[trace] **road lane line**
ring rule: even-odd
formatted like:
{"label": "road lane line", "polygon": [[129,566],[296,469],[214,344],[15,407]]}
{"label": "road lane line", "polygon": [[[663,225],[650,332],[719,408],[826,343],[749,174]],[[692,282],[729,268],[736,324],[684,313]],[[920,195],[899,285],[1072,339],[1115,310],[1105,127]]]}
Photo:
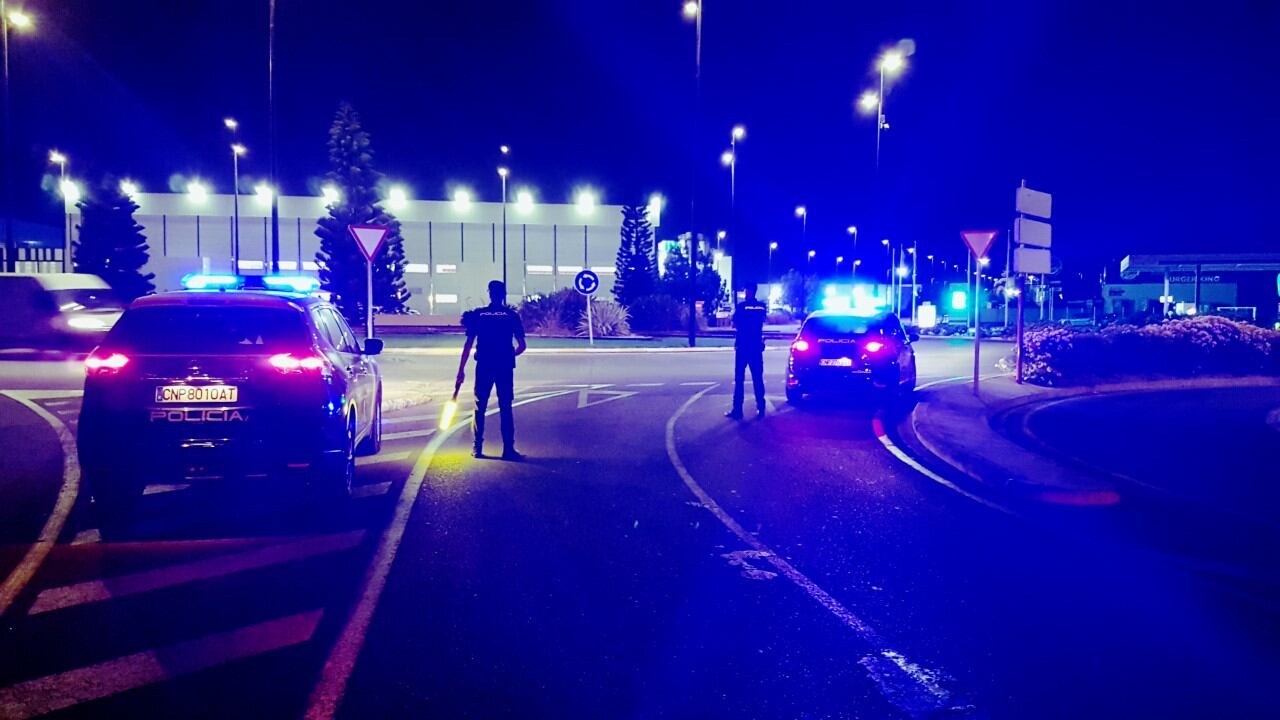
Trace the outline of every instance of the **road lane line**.
{"label": "road lane line", "polygon": [[689,382],[682,382],[678,384],[681,386],[692,387],[713,386],[717,384],[715,382],[707,381],[691,381]]}
{"label": "road lane line", "polygon": [[381,453],[377,455],[364,457],[358,457],[356,461],[357,466],[361,466],[394,462],[406,459],[412,455],[412,451],[405,451],[393,453]]}
{"label": "road lane line", "polygon": [[150,484],[144,487],[142,494],[145,496],[150,495],[182,491],[190,488],[190,484],[182,483],[176,483],[172,484]]}
{"label": "road lane line", "polygon": [[873,649],[874,654],[862,657],[860,663],[880,689],[886,700],[912,716],[954,708],[951,693],[938,684],[938,674],[911,662],[903,655],[889,648],[883,638],[870,626],[754,535],[746,530],[713,499],[695,480],[681,459],[675,443],[675,428],[678,421],[691,406],[714,388],[714,384],[692,395],[667,421],[665,438],[667,454],[674,468],[686,486],[709,512],[754,553],[756,560],[770,563],[784,576],[854,632],[857,637]]}
{"label": "road lane line", "polygon": [[383,425],[390,425],[411,423],[418,422],[435,422],[439,417],[435,415],[414,415],[392,418],[384,418],[382,421]]}
{"label": "road lane line", "polygon": [[70,544],[75,545],[93,544],[101,541],[101,537],[100,530],[96,528],[91,528],[80,531],[76,534]]}
{"label": "road lane line", "polygon": [[43,405],[50,407],[61,407],[75,404],[80,401],[75,398],[62,398],[64,399],[44,400]]}
{"label": "road lane line", "polygon": [[356,499],[370,497],[385,495],[390,489],[392,483],[389,481],[379,483],[366,485],[359,485],[352,488],[351,497]]}
{"label": "road lane line", "polygon": [[665,385],[665,383],[630,383],[623,386],[626,387],[660,387]]}
{"label": "road lane line", "polygon": [[[423,449],[400,493],[391,520],[382,535],[366,573],[357,602],[325,661],[320,677],[309,698],[305,718],[309,720],[327,720],[335,715],[343,696],[368,632],[370,624],[405,532],[413,508],[435,454],[447,439],[470,423],[456,421],[451,427],[435,435]],[[548,398],[570,395],[576,391],[557,391],[514,402],[513,408]],[[496,415],[500,409],[495,407],[486,412],[486,416]]]}
{"label": "road lane line", "polygon": [[437,432],[437,428],[428,428],[430,429],[397,432],[391,433],[384,433],[382,437],[383,441],[389,441],[410,438],[427,437]]}
{"label": "road lane line", "polygon": [[29,610],[30,616],[76,606],[139,594],[183,584],[227,576],[232,574],[346,550],[358,546],[365,534],[364,530],[293,541],[244,552],[220,556],[198,561],[42,590]]}
{"label": "road lane line", "polygon": [[81,473],[75,439],[67,427],[62,421],[35,402],[27,394],[16,391],[0,391],[3,394],[25,406],[49,423],[57,435],[63,455],[63,478],[55,504],[39,535],[22,559],[0,586],[0,616],[3,616],[35,574],[56,542],[75,504],[79,491]]}
{"label": "road lane line", "polygon": [[969,499],[989,508],[1008,514],[1013,514],[1011,510],[965,490],[946,479],[924,466],[895,445],[888,437],[881,419],[878,415],[872,418],[873,431],[879,441],[895,458],[929,479]]}
{"label": "road lane line", "polygon": [[324,610],[314,610],[160,648],[141,652],[81,668],[20,683],[0,690],[0,717],[18,719],[35,717],[246,658],[293,646],[311,640]]}

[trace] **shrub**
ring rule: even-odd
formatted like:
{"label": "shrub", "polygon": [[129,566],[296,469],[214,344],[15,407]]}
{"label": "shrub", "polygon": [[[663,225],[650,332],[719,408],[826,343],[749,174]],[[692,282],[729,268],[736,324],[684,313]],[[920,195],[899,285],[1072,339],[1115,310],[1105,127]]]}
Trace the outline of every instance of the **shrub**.
{"label": "shrub", "polygon": [[1185,377],[1207,374],[1243,375],[1248,374],[1280,374],[1280,333],[1219,317],[1208,316],[1176,320],[1140,327],[1129,325],[1112,325],[1097,331],[1049,326],[1033,327],[1026,332],[1024,372],[1028,381],[1047,386],[1135,375]]}
{"label": "shrub", "polygon": [[572,335],[578,327],[585,310],[585,298],[573,288],[564,288],[547,295],[536,295],[525,298],[518,311],[527,333],[543,335]]}
{"label": "shrub", "polygon": [[[597,301],[592,304],[591,313],[591,323],[595,337],[617,337],[631,334],[627,309],[616,303],[608,301]],[[577,335],[588,336],[588,322],[585,313],[579,322]]]}
{"label": "shrub", "polygon": [[630,327],[634,330],[647,331],[673,331],[686,327],[681,318],[687,317],[687,308],[672,296],[659,294],[640,297],[633,301],[629,308]]}
{"label": "shrub", "polygon": [[794,321],[794,317],[792,313],[781,310],[777,310],[769,313],[766,318],[766,323],[775,325],[782,324],[788,324]]}

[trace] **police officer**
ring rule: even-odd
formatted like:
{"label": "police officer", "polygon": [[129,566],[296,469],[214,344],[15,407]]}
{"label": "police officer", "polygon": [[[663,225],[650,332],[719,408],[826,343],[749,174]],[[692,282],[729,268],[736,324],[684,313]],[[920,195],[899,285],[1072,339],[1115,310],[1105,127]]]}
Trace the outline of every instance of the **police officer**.
{"label": "police officer", "polygon": [[513,379],[516,358],[527,349],[524,329],[519,315],[505,303],[506,290],[503,282],[495,280],[488,283],[489,305],[465,312],[461,319],[467,335],[456,380],[459,385],[464,382],[466,365],[474,344],[476,349],[475,408],[472,424],[474,438],[473,457],[483,458],[485,415],[491,391],[496,387],[500,412],[503,447],[502,459],[516,461],[525,457],[514,448]]}
{"label": "police officer", "polygon": [[729,419],[741,419],[743,415],[745,370],[749,367],[752,375],[758,418],[765,415],[765,397],[763,373],[763,353],[765,345],[763,338],[763,327],[767,313],[767,305],[756,298],[756,288],[753,283],[745,288],[745,300],[736,306],[733,321],[736,330],[735,341],[735,379],[732,410],[725,414]]}

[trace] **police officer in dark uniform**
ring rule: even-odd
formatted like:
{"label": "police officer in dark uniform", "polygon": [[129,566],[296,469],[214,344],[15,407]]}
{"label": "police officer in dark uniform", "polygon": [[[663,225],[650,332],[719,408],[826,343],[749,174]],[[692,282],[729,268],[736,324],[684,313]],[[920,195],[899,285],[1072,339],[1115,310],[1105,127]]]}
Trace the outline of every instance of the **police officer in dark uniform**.
{"label": "police officer in dark uniform", "polygon": [[505,303],[506,290],[503,282],[495,280],[488,283],[489,305],[464,312],[461,321],[467,333],[457,377],[459,386],[465,379],[465,368],[474,344],[476,349],[475,410],[472,421],[474,440],[473,457],[483,458],[485,415],[491,391],[496,387],[500,411],[503,448],[502,459],[516,461],[524,458],[514,447],[513,382],[515,359],[527,349],[524,329],[519,315]]}
{"label": "police officer in dark uniform", "polygon": [[732,419],[742,419],[743,413],[745,372],[748,367],[751,371],[758,417],[763,417],[765,413],[765,397],[763,373],[763,353],[764,349],[763,328],[767,313],[766,303],[756,299],[756,285],[748,285],[745,289],[745,300],[736,306],[733,321],[736,330],[735,341],[735,379],[732,410],[725,415]]}

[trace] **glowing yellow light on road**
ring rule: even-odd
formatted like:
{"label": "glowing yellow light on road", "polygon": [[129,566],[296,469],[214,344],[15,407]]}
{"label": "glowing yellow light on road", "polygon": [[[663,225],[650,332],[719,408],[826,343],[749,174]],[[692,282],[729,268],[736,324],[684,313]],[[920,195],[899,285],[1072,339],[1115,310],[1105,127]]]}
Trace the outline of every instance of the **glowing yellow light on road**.
{"label": "glowing yellow light on road", "polygon": [[456,400],[449,400],[443,407],[438,427],[441,430],[446,430],[450,428],[458,410],[458,404]]}

